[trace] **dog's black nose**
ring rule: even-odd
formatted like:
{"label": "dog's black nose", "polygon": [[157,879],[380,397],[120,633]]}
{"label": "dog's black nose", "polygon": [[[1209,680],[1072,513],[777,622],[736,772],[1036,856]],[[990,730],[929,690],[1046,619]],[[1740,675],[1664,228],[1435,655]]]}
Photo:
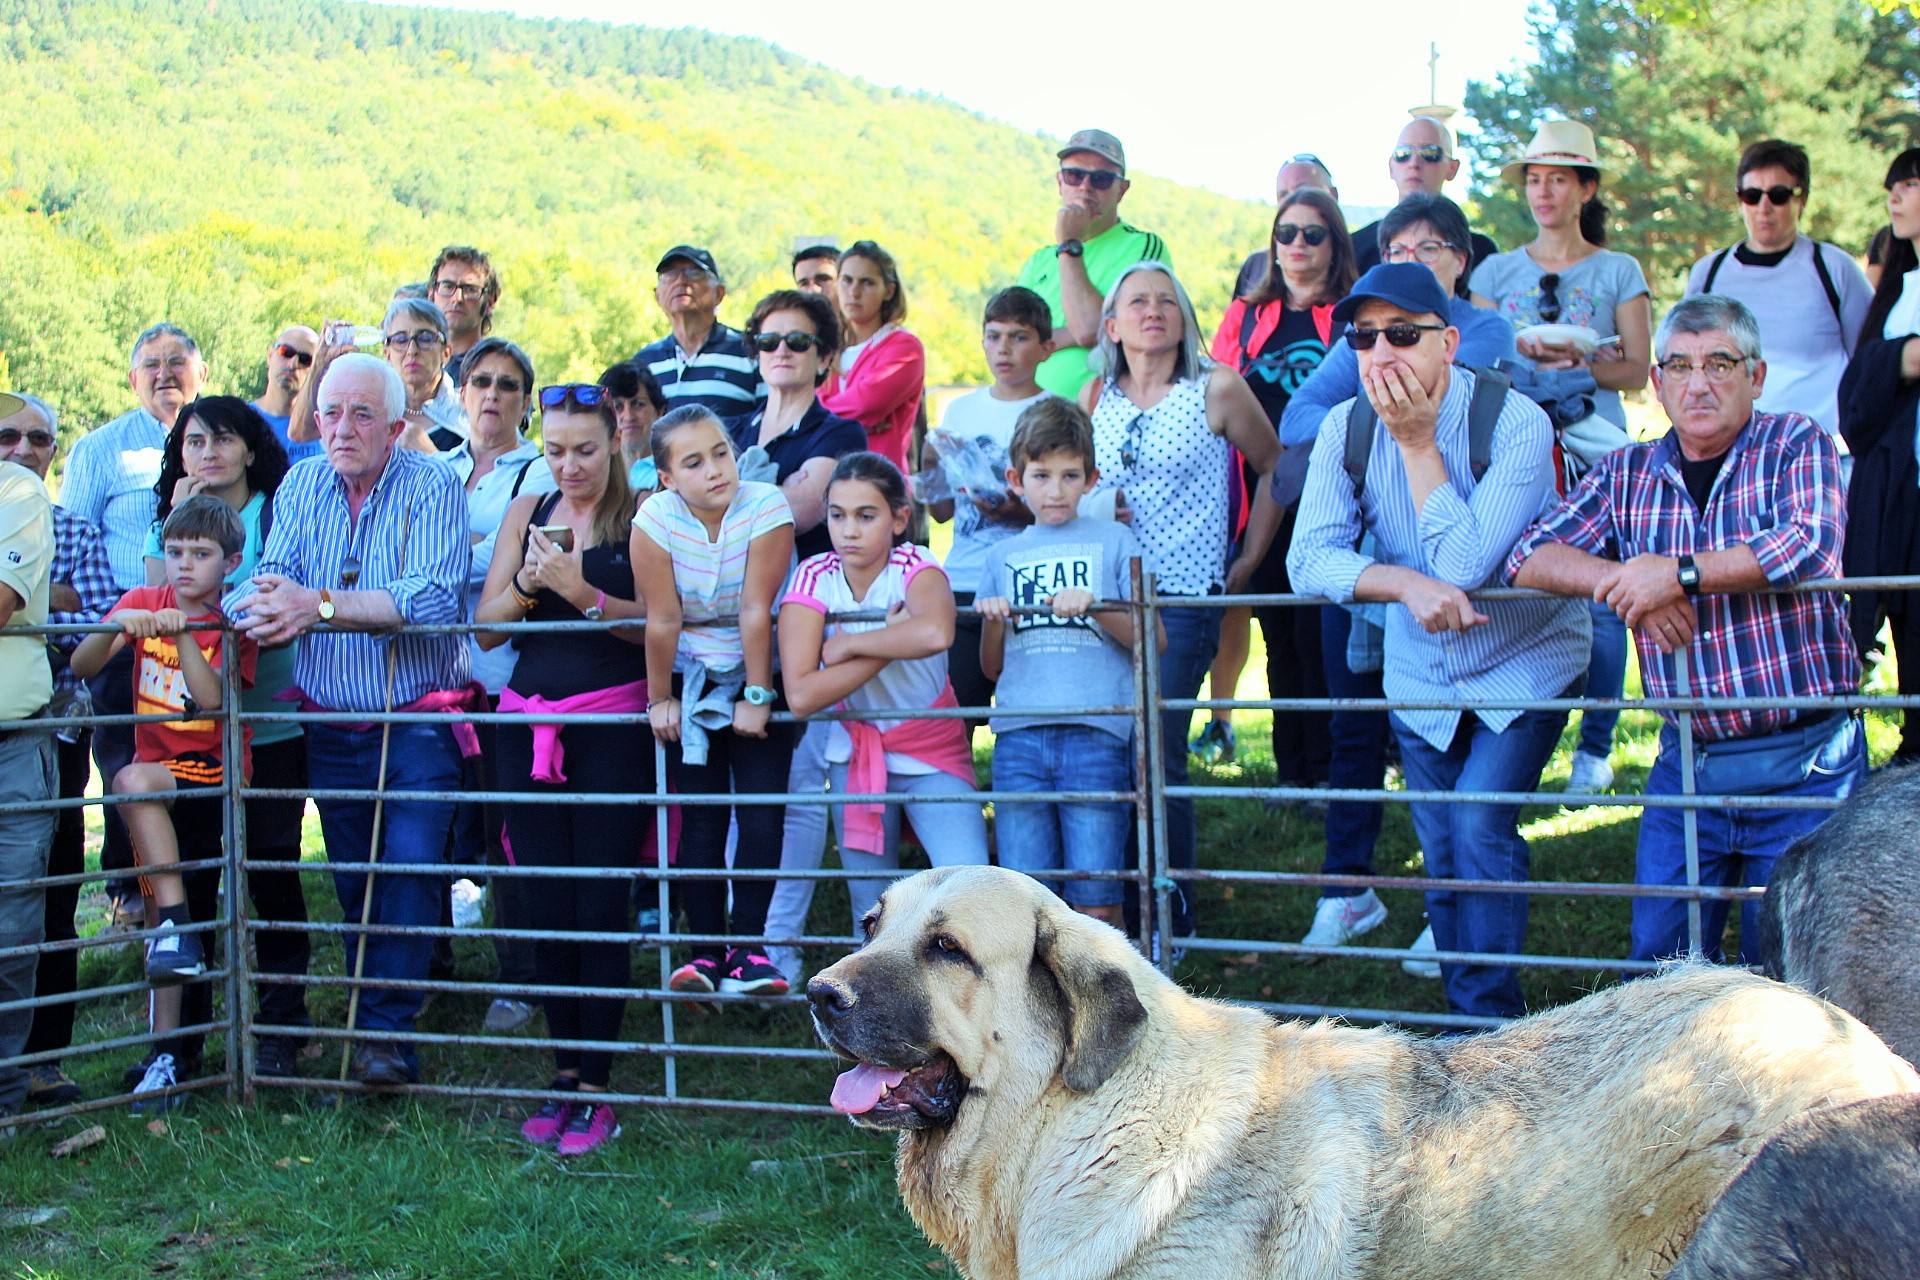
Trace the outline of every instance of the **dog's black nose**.
{"label": "dog's black nose", "polygon": [[848,1013],[856,1003],[852,993],[834,983],[816,977],[808,984],[807,994],[815,1015],[823,1021],[830,1022]]}

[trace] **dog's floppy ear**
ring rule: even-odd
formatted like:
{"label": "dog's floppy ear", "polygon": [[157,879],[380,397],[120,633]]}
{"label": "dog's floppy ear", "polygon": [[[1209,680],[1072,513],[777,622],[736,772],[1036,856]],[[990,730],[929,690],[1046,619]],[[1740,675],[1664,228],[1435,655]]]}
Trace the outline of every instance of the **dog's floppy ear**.
{"label": "dog's floppy ear", "polygon": [[1071,928],[1064,936],[1058,923],[1037,912],[1034,960],[1049,972],[1064,998],[1064,1056],[1062,1076],[1067,1087],[1077,1093],[1091,1092],[1105,1082],[1129,1055],[1146,1029],[1147,1012],[1123,968],[1100,958],[1095,951],[1074,946]]}

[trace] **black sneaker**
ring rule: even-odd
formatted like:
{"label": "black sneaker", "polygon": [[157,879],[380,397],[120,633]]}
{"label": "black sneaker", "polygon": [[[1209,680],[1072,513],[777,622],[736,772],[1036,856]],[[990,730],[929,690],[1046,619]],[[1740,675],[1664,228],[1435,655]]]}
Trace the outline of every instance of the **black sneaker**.
{"label": "black sneaker", "polygon": [[158,985],[177,984],[202,975],[206,969],[200,935],[180,933],[172,922],[162,921],[157,927],[157,933],[147,941],[146,975],[149,982]]}
{"label": "black sneaker", "polygon": [[299,1043],[291,1037],[279,1036],[262,1036],[256,1045],[255,1072],[257,1076],[276,1078],[290,1078],[298,1075],[298,1063]]}
{"label": "black sneaker", "polygon": [[785,975],[765,954],[745,948],[735,948],[729,950],[721,966],[723,975],[718,988],[724,993],[769,996],[785,995],[789,989],[789,982]]}

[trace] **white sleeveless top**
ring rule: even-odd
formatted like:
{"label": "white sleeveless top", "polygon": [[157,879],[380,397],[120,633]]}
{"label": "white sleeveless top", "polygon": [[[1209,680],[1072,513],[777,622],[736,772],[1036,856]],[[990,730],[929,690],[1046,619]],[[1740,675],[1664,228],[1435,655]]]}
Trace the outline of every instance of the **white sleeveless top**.
{"label": "white sleeveless top", "polygon": [[1162,594],[1206,595],[1223,585],[1228,539],[1230,445],[1208,427],[1206,399],[1208,377],[1204,374],[1176,383],[1151,410],[1142,410],[1112,381],[1106,382],[1092,415],[1099,489],[1120,488],[1133,512],[1133,529],[1145,551]]}

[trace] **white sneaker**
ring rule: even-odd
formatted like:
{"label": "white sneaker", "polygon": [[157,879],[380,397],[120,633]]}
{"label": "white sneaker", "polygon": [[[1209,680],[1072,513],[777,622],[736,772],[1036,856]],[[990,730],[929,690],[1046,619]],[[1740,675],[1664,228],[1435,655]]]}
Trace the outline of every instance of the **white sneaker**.
{"label": "white sneaker", "polygon": [[159,1094],[158,1091],[174,1088],[177,1083],[176,1062],[170,1053],[160,1052],[148,1063],[144,1075],[133,1092],[141,1094],[153,1093],[157,1096],[141,1098],[131,1104],[131,1110],[137,1114],[169,1111],[181,1105],[185,1100],[184,1095]]}
{"label": "white sneaker", "polygon": [[[1401,966],[1406,973],[1422,979],[1436,980],[1441,977],[1441,965],[1435,960],[1410,958],[1402,961]],[[1429,924],[1413,943],[1411,949],[1415,952],[1432,953],[1437,951],[1432,926]]]}
{"label": "white sneaker", "polygon": [[1341,897],[1323,897],[1319,899],[1311,928],[1301,941],[1303,945],[1340,946],[1376,928],[1387,919],[1387,910],[1374,891],[1369,889],[1357,895]]}
{"label": "white sneaker", "polygon": [[1566,790],[1569,794],[1599,794],[1607,792],[1613,784],[1614,773],[1607,758],[1584,752],[1576,752],[1572,759]]}

